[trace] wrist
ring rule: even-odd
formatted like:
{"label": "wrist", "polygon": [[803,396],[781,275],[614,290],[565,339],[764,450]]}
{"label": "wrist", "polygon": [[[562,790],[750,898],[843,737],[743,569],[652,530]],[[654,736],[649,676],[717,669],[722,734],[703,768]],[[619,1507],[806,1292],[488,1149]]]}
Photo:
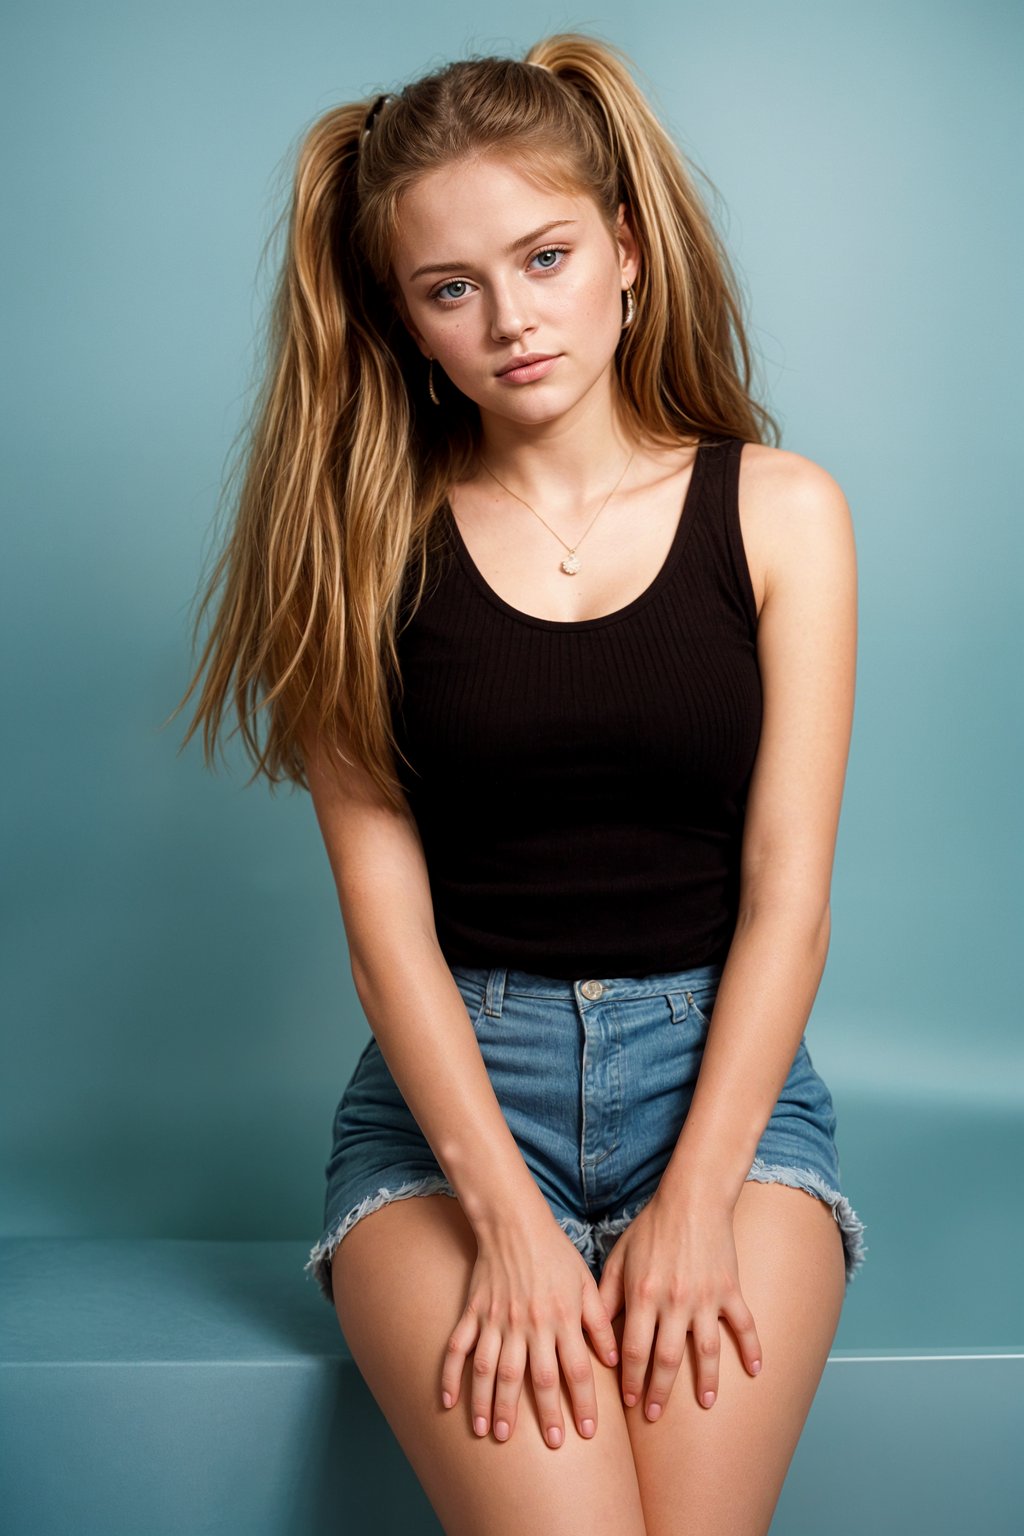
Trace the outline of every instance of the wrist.
{"label": "wrist", "polygon": [[496,1200],[471,1202],[464,1206],[464,1212],[478,1242],[493,1241],[498,1237],[509,1234],[525,1239],[541,1225],[554,1221],[551,1209],[530,1176],[530,1188],[522,1187],[513,1196]]}
{"label": "wrist", "polygon": [[671,1207],[674,1212],[701,1214],[726,1211],[731,1213],[735,1207],[744,1181],[726,1177],[720,1168],[707,1170],[673,1169],[671,1164],[665,1170],[657,1192],[658,1204]]}
{"label": "wrist", "polygon": [[499,1142],[483,1165],[477,1158],[470,1167],[457,1154],[441,1159],[464,1214],[478,1239],[501,1232],[534,1230],[539,1221],[553,1219],[550,1209],[518,1148],[509,1135],[510,1146],[506,1149]]}

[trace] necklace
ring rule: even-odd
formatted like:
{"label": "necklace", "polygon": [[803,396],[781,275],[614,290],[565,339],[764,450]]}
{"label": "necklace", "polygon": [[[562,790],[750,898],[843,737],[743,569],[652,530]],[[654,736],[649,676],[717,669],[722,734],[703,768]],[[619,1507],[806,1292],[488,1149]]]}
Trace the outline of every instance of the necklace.
{"label": "necklace", "polygon": [[560,563],[560,569],[568,575],[576,575],[581,568],[581,562],[577,552],[579,545],[593,526],[604,507],[625,476],[635,454],[635,450],[630,454],[625,466],[614,485],[602,502],[590,524],[581,536],[575,547],[570,547],[532,506],[500,480],[481,457],[480,461],[489,474],[511,495],[525,506],[539,519],[570,553]]}

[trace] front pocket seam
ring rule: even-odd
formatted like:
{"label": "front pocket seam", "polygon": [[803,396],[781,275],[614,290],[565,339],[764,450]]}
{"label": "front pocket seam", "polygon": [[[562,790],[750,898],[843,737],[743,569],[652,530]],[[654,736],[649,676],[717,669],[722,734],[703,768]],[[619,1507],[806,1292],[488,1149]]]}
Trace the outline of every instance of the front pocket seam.
{"label": "front pocket seam", "polygon": [[694,1012],[698,1019],[706,1026],[710,1026],[710,1018],[697,1003],[694,998],[692,992],[686,990],[685,994],[689,1008]]}
{"label": "front pocket seam", "polygon": [[473,1009],[472,1000],[468,1001],[463,995],[463,1002],[467,1012],[467,1016],[470,1020],[472,1029],[476,1032],[479,1028],[486,1009],[486,988]]}

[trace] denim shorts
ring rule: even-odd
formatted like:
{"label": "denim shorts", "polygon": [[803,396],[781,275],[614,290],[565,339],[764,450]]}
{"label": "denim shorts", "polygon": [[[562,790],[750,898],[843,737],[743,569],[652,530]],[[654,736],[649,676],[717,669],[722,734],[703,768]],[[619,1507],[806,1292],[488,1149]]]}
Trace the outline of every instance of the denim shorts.
{"label": "denim shorts", "polygon": [[[596,1280],[618,1236],[655,1193],[692,1101],[723,966],[717,964],[638,977],[567,980],[506,968],[451,967],[507,1125],[557,1222],[584,1257]],[[360,1219],[393,1200],[440,1192],[457,1199],[371,1036],[363,1049],[335,1112],[326,1179],[323,1231],[305,1266],[331,1302],[330,1260],[335,1248]],[[832,1095],[813,1065],[803,1036],[746,1178],[798,1187],[826,1202],[843,1233],[847,1286],[864,1260],[863,1225],[842,1190]]]}

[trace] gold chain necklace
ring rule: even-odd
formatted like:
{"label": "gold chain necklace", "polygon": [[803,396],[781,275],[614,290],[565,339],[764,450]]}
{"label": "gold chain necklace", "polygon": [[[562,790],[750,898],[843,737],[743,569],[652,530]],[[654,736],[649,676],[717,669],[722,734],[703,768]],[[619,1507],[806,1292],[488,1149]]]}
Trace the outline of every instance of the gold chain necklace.
{"label": "gold chain necklace", "polygon": [[505,485],[481,457],[480,462],[487,471],[506,491],[530,510],[549,530],[570,553],[560,562],[560,569],[568,575],[576,575],[581,568],[581,563],[577,553],[577,549],[591,529],[610,498],[623,479],[635,455],[635,449],[629,457],[615,484],[604,499],[594,517],[574,547],[569,546],[533,507],[520,496]]}

